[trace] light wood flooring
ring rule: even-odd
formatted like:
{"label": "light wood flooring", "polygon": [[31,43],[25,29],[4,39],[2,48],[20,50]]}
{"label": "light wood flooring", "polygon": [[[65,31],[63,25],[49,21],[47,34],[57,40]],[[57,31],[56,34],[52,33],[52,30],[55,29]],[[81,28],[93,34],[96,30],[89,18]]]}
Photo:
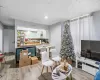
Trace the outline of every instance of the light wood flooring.
{"label": "light wood flooring", "polygon": [[[0,75],[2,75],[2,77],[0,77],[0,80],[52,80],[50,71],[49,69],[49,73],[46,73],[46,69],[45,68],[42,76],[41,74],[42,66],[40,61],[38,64],[37,64],[24,67],[20,68],[15,68],[14,64],[15,65],[14,59],[15,61],[15,56],[13,55],[8,55],[10,56],[6,56],[6,60],[7,62],[8,63],[4,64],[4,68],[0,71]],[[73,67],[72,75],[74,79],[75,80],[95,80],[93,78],[95,77],[79,69],[77,69]]]}

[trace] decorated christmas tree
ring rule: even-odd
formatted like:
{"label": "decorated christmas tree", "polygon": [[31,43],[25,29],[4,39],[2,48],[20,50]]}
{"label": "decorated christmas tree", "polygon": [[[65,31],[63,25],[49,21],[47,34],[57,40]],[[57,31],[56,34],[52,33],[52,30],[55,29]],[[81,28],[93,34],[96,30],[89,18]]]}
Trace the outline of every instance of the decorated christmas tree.
{"label": "decorated christmas tree", "polygon": [[75,59],[74,48],[71,34],[70,29],[68,22],[64,25],[64,31],[63,32],[61,45],[61,49],[60,53],[61,57],[67,60],[69,58],[73,60]]}

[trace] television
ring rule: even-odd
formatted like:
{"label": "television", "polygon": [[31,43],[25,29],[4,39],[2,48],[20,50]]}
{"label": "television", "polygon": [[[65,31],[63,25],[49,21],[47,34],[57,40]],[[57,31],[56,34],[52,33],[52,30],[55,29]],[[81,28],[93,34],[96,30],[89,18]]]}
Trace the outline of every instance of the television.
{"label": "television", "polygon": [[100,41],[90,40],[81,40],[81,56],[87,58],[97,61],[100,61]]}

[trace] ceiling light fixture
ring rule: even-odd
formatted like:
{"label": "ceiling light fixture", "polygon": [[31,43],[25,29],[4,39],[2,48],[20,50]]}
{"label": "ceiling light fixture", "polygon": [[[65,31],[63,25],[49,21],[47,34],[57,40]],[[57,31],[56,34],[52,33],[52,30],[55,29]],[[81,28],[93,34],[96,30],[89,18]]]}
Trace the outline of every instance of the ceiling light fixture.
{"label": "ceiling light fixture", "polygon": [[43,17],[46,19],[48,19],[48,16]]}

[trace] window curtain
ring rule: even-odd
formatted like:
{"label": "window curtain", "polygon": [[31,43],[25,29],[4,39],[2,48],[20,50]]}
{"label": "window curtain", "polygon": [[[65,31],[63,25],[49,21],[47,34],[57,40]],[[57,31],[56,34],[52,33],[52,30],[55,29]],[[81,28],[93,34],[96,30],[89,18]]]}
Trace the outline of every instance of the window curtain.
{"label": "window curtain", "polygon": [[74,52],[77,53],[78,52],[79,42],[79,31],[78,24],[78,20],[73,20],[75,21],[70,22],[70,29],[73,41],[74,48]]}
{"label": "window curtain", "polygon": [[77,20],[70,21],[70,29],[73,41],[74,47],[74,51],[76,55],[79,54],[80,54],[81,50],[81,40],[91,40],[93,37],[93,17],[91,16],[85,16],[87,17],[82,18],[84,17],[80,18],[76,19]]}

